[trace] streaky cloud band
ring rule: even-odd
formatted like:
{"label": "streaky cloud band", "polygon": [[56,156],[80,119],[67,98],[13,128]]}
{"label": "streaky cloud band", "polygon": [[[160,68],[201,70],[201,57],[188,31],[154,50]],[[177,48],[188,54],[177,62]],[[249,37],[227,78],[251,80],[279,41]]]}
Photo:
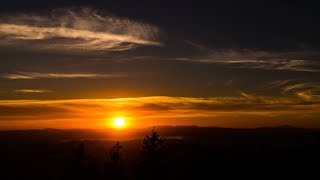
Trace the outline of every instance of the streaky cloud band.
{"label": "streaky cloud band", "polygon": [[160,30],[157,27],[144,23],[137,22],[126,19],[113,16],[101,15],[95,10],[88,8],[73,9],[58,9],[52,10],[51,14],[47,15],[20,14],[2,15],[0,18],[0,35],[2,42],[0,45],[5,46],[22,46],[26,48],[43,49],[66,50],[102,51],[121,51],[131,49],[135,47],[143,45],[148,46],[159,46],[162,44],[156,40]]}
{"label": "streaky cloud band", "polygon": [[11,80],[20,79],[56,79],[61,78],[65,79],[70,78],[115,78],[126,77],[126,75],[122,74],[103,74],[83,73],[48,73],[30,72],[17,72],[19,73],[5,74],[1,76],[1,77],[5,79],[13,79]]}
{"label": "streaky cloud band", "polygon": [[51,93],[52,91],[51,90],[41,89],[18,89],[13,92],[18,93]]}
{"label": "streaky cloud band", "polygon": [[202,54],[195,57],[189,58],[175,58],[175,60],[182,61],[187,61],[195,63],[217,64],[231,67],[235,68],[248,69],[275,70],[284,71],[311,72],[313,73],[320,72],[320,64],[318,60],[320,56],[320,51],[311,50],[285,51],[268,51],[249,49],[225,49],[219,50],[215,49],[211,49],[205,46],[190,41],[186,41],[187,44],[199,50],[201,50]]}

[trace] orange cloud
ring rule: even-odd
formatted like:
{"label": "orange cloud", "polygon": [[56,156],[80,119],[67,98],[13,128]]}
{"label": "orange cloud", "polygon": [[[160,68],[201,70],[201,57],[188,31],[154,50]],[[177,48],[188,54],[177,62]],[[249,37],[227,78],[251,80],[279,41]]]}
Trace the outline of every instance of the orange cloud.
{"label": "orange cloud", "polygon": [[[201,98],[185,97],[173,97],[163,96],[109,99],[81,99],[59,100],[4,100],[0,101],[0,122],[6,121],[7,123],[19,121],[31,121],[39,123],[43,123],[56,121],[58,122],[65,121],[66,127],[70,125],[76,125],[81,128],[88,127],[101,127],[105,120],[118,114],[129,117],[137,123],[134,124],[147,125],[152,125],[151,122],[163,125],[170,125],[179,124],[178,121],[185,125],[213,125],[218,124],[223,125],[224,121],[226,125],[237,120],[245,121],[245,125],[262,124],[268,125],[270,122],[296,125],[294,121],[308,121],[312,122],[313,125],[317,123],[316,119],[320,117],[318,110],[320,107],[320,101],[303,101],[303,99],[282,98],[260,97],[256,97],[252,95],[246,95],[248,96],[234,97]],[[72,124],[76,122],[80,122],[77,124]],[[233,126],[239,126],[240,123]],[[201,120],[208,119],[205,121]]]}
{"label": "orange cloud", "polygon": [[19,90],[15,90],[14,92],[19,93],[48,93],[53,92],[51,90],[41,89],[17,89]]}

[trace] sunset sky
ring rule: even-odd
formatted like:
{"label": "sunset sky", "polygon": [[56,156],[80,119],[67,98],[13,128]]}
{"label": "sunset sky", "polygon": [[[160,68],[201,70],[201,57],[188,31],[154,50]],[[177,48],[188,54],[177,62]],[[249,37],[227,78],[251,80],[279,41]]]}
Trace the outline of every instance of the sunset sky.
{"label": "sunset sky", "polygon": [[316,5],[306,1],[295,3],[291,1],[284,1],[273,3],[269,1],[219,1],[208,3],[197,1],[190,2],[154,1],[123,1],[119,0],[65,1],[58,0],[42,1],[31,1],[5,0],[0,7],[0,129],[69,128],[105,128],[114,117],[126,117],[128,125],[136,128],[157,125],[188,125],[250,128],[255,127],[288,125],[302,127],[320,127],[320,26],[319,22],[320,12]]}

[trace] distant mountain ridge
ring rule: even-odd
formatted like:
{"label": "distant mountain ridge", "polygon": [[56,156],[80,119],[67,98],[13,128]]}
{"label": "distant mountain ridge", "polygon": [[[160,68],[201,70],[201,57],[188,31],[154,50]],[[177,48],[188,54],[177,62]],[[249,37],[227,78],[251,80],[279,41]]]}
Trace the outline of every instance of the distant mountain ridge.
{"label": "distant mountain ridge", "polygon": [[[47,128],[49,129],[21,130],[10,130],[0,131],[0,142],[41,142],[45,143],[54,142],[59,142],[65,140],[80,140],[85,139],[108,140],[142,138],[152,129],[150,128],[137,129],[118,131],[114,129],[70,129],[66,130]],[[248,129],[227,128],[215,127],[182,126],[160,126],[155,128],[161,135],[173,137],[173,136],[190,137],[199,137],[216,138],[219,136],[233,137],[235,138],[243,136],[251,137],[251,134],[257,136],[271,136],[288,134],[320,134],[320,129],[309,129],[299,128],[291,126],[286,125],[284,126],[268,127],[264,127]]]}

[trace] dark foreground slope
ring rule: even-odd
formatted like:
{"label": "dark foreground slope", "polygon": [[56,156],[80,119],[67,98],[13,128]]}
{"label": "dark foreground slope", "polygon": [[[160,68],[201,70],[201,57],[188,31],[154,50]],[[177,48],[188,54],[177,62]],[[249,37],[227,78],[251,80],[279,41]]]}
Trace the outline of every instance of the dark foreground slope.
{"label": "dark foreground slope", "polygon": [[[162,162],[162,169],[158,166],[159,170],[152,174],[144,172],[148,170],[141,158],[141,148],[143,136],[147,133],[146,129],[129,133],[121,137],[109,132],[93,130],[57,130],[53,129],[17,131],[0,131],[0,179],[124,179],[141,179],[143,174],[151,177],[147,179],[155,179],[159,177],[169,179],[200,179],[207,176],[213,179],[320,179],[318,171],[320,162],[320,131],[316,129],[303,129],[288,127],[248,129],[231,129],[207,127],[158,127],[157,130],[161,136],[167,137],[167,153]],[[120,164],[115,167],[109,157],[109,150],[118,138],[122,147],[121,152]],[[82,143],[84,148],[84,159],[81,163],[82,168],[79,176],[70,176],[75,166],[74,159]]]}

